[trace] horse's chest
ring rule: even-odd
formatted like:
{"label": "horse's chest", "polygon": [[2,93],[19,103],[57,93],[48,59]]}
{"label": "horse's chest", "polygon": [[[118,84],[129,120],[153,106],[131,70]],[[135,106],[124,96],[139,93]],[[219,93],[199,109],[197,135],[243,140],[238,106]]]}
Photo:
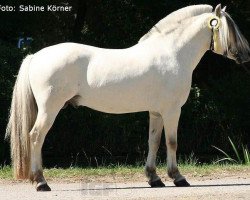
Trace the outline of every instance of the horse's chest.
{"label": "horse's chest", "polygon": [[188,97],[190,91],[191,85],[191,75],[187,74],[184,75],[180,74],[181,75],[177,75],[169,77],[168,77],[163,81],[162,86],[163,98],[165,98],[172,102],[182,105],[185,103]]}

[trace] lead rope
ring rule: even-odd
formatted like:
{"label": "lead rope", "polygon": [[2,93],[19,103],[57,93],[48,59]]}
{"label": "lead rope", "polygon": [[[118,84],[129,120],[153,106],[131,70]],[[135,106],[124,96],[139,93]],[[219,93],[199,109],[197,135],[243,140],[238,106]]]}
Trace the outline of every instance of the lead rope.
{"label": "lead rope", "polygon": [[214,34],[214,30],[215,29],[211,28],[211,33],[212,31],[211,37],[210,50],[214,51],[214,38],[213,40]]}

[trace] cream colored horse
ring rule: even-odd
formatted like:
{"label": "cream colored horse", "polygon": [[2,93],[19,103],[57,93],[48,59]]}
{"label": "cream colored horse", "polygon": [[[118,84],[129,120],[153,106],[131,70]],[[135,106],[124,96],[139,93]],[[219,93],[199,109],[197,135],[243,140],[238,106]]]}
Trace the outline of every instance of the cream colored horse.
{"label": "cream colored horse", "polygon": [[186,102],[190,90],[193,71],[206,51],[210,49],[216,53],[224,55],[239,62],[249,61],[249,45],[229,15],[218,5],[213,13],[210,5],[196,5],[183,8],[169,15],[154,26],[146,35],[142,37],[139,43],[127,49],[105,49],[74,43],[65,43],[45,48],[33,55],[27,56],[22,63],[14,89],[7,134],[11,139],[12,161],[15,178],[28,179],[37,183],[36,187],[38,191],[46,191],[51,190],[43,175],[41,149],[46,135],[53,123],[59,111],[68,103],[78,106],[86,106],[102,112],[122,114],[134,112],[149,111],[150,120],[149,135],[149,151],[145,169],[151,187],[160,187],[164,185],[156,173],[156,155],[159,145],[163,127],[164,126],[166,139],[168,174],[173,179],[176,186],[188,186],[189,184],[179,172],[176,160],[177,138],[177,128],[182,106]]}

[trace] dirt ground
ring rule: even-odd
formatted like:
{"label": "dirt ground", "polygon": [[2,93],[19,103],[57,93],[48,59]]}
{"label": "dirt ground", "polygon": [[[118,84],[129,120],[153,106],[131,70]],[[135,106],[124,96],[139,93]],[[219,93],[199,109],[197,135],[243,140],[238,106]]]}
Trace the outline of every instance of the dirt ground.
{"label": "dirt ground", "polygon": [[141,182],[141,180],[130,182],[108,182],[98,180],[98,182],[90,181],[92,182],[84,182],[80,180],[70,180],[72,181],[64,180],[59,182],[55,180],[50,180],[49,184],[52,190],[51,192],[36,192],[34,186],[26,182],[22,182],[0,181],[0,200],[26,199],[33,200],[59,200],[74,199],[78,200],[87,199],[121,199],[119,200],[128,199],[171,199],[196,200],[207,199],[205,200],[214,199],[232,200],[239,199],[250,199],[250,176],[244,177],[243,174],[239,175],[234,175],[232,176],[228,176],[221,178],[210,177],[196,178],[192,178],[188,179],[192,187],[181,188],[175,187],[173,183],[168,180],[164,181],[167,187],[161,188],[150,188],[146,182]]}

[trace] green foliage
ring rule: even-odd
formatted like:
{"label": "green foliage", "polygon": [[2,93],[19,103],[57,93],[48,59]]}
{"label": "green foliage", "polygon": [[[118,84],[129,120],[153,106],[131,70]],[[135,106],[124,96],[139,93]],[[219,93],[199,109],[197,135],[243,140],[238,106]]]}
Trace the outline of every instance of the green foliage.
{"label": "green foliage", "polygon": [[[248,130],[250,130],[249,122],[250,114],[245,110],[249,110],[249,106],[250,84],[248,76],[242,69],[228,66],[218,66],[221,71],[217,72],[216,66],[212,65],[208,67],[211,69],[207,74],[207,78],[197,80],[199,77],[195,77],[193,86],[191,90],[189,98],[186,104],[183,106],[179,129],[179,149],[181,153],[194,151],[197,154],[209,154],[214,153],[210,148],[211,144],[228,148],[227,139],[228,136],[242,143],[247,143],[248,134]],[[199,75],[203,72],[197,71],[202,68],[199,68],[195,73]]]}
{"label": "green foliage", "polygon": [[[248,148],[242,144],[241,146],[242,148],[242,153],[241,153],[240,152],[239,148],[237,148],[235,144],[234,144],[230,138],[231,137],[228,137],[231,147],[236,157],[234,158],[227,153],[221,149],[215,146],[212,146],[216,149],[222,153],[225,157],[216,161],[215,163],[225,161],[233,162],[239,164],[243,164],[250,165],[250,156]],[[240,155],[240,154],[242,154],[242,156]]]}
{"label": "green foliage", "polygon": [[179,165],[184,165],[195,166],[199,164],[198,158],[196,156],[195,158],[194,152],[191,152],[191,154],[187,156],[188,155],[181,156],[179,157],[178,162]]}
{"label": "green foliage", "polygon": [[[127,182],[128,178],[131,182],[131,177],[133,177],[133,180],[140,181],[145,181],[145,176],[143,176],[143,171],[144,165],[123,165],[118,164],[114,165],[109,165],[97,167],[76,167],[62,168],[58,167],[50,168],[45,168],[44,171],[45,177],[50,180],[55,180],[60,179],[60,183],[62,181],[70,182],[68,181],[77,181],[82,180],[86,181],[90,180],[93,181],[104,180],[108,180],[110,181],[113,177],[113,181],[117,181],[121,178]],[[243,177],[242,172],[249,173],[249,166],[243,165],[230,164],[224,165],[219,164],[201,165],[194,165],[182,164],[178,167],[183,174],[188,174],[188,176],[197,177],[206,177],[213,178],[219,176],[222,174],[238,174]],[[13,174],[11,166],[0,166],[0,180],[13,180]],[[163,163],[157,166],[157,174],[161,177],[166,177],[166,163]]]}

